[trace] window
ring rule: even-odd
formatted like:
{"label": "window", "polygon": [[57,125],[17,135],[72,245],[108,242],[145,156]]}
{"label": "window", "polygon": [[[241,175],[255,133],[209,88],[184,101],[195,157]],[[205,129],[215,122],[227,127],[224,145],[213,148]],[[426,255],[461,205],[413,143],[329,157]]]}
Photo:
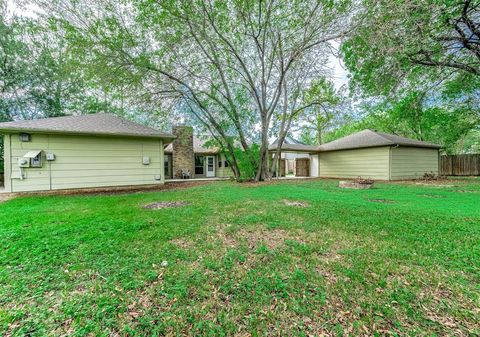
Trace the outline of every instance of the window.
{"label": "window", "polygon": [[164,176],[167,177],[171,178],[172,176],[171,168],[172,162],[172,155],[168,154],[167,153],[164,157]]}
{"label": "window", "polygon": [[222,160],[220,159],[218,159],[218,167],[221,168],[222,166]]}
{"label": "window", "polygon": [[229,167],[229,164],[227,160],[225,160],[224,163],[224,167]]}
{"label": "window", "polygon": [[195,174],[198,175],[203,175],[204,173],[204,163],[205,157],[203,156],[195,156]]}

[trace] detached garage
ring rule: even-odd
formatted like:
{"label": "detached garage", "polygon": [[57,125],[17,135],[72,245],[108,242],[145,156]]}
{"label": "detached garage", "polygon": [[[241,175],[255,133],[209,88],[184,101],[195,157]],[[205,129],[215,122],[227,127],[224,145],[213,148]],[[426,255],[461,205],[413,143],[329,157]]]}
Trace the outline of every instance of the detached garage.
{"label": "detached garage", "polygon": [[160,184],[164,183],[164,145],[172,140],[173,136],[118,117],[111,114],[94,114],[23,121],[0,123],[0,131],[4,136],[5,192],[15,192],[86,188]]}
{"label": "detached garage", "polygon": [[439,152],[440,146],[432,143],[424,142],[370,130],[362,131],[323,145],[319,146],[319,176],[333,178],[354,178],[359,177],[383,180],[396,180],[420,178],[427,172],[438,176]]}

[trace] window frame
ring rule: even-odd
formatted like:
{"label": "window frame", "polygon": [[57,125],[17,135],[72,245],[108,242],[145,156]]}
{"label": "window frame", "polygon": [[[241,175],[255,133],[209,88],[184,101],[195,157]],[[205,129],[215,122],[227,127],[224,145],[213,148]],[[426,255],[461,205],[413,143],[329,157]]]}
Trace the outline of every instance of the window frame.
{"label": "window frame", "polygon": [[[195,175],[205,175],[205,156],[201,155],[195,155],[194,161],[194,165]],[[200,169],[201,167],[201,173],[197,172],[197,169]],[[201,166],[200,164],[197,164],[197,159],[199,159],[198,162],[199,163],[201,162]]]}

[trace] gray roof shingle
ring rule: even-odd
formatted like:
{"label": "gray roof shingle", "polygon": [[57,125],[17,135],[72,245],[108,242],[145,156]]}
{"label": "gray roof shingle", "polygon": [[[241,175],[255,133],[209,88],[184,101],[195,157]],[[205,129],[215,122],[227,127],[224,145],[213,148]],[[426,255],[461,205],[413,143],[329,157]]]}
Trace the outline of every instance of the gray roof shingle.
{"label": "gray roof shingle", "polygon": [[[298,144],[289,144],[283,143],[282,146],[282,151],[290,151],[311,152],[318,152],[318,146],[314,145]],[[268,149],[270,150],[268,151],[275,151],[277,148],[277,142],[273,142],[275,143],[270,144]]]}
{"label": "gray roof shingle", "polygon": [[[219,148],[215,147],[213,147],[209,148],[205,147],[205,143],[210,139],[204,139],[194,136],[193,137],[193,149],[195,154],[215,154],[219,153]],[[166,146],[164,151],[169,154],[173,152],[173,144],[171,143],[167,146]]]}
{"label": "gray roof shingle", "polygon": [[[291,137],[287,136],[284,141],[282,145],[282,150],[285,151],[290,151],[311,152],[317,152],[318,150],[318,146],[316,145],[308,145],[301,142]],[[274,151],[277,149],[278,139],[273,142],[273,143],[269,145],[268,150],[270,151]]]}
{"label": "gray roof shingle", "polygon": [[439,148],[442,146],[435,144],[416,140],[376,131],[368,130],[368,129],[353,134],[319,146],[318,149],[320,152],[329,151],[375,147],[384,146],[392,146],[396,145],[413,147],[434,148]]}
{"label": "gray roof shingle", "polygon": [[171,139],[175,137],[171,134],[160,131],[119,117],[113,114],[103,113],[94,114],[71,116],[49,118],[33,120],[26,120],[0,123],[0,131],[46,132],[47,133],[73,134],[104,135],[116,135],[134,137],[141,137],[154,138]]}

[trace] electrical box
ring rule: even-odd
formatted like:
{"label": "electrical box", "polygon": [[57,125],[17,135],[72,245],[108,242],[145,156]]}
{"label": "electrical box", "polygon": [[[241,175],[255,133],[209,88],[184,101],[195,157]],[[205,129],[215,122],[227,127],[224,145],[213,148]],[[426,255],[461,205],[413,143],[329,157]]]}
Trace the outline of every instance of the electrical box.
{"label": "electrical box", "polygon": [[18,159],[18,166],[22,168],[30,167],[30,160],[27,158],[26,158],[23,157]]}
{"label": "electrical box", "polygon": [[55,154],[51,153],[47,153],[46,156],[46,160],[49,161],[54,161],[55,159]]}
{"label": "electrical box", "polygon": [[42,167],[42,156],[40,152],[38,155],[30,159],[30,166],[33,167],[38,167],[36,168]]}
{"label": "electrical box", "polygon": [[143,159],[143,165],[149,165],[150,163],[150,157],[148,156],[144,156]]}

